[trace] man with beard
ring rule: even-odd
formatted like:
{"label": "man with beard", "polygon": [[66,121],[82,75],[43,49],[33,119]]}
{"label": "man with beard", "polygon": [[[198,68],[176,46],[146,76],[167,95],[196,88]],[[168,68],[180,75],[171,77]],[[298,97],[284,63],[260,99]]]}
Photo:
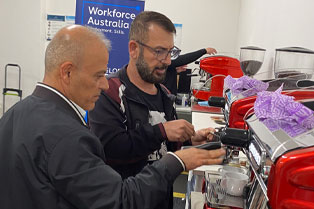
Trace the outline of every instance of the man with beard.
{"label": "man with beard", "polygon": [[190,140],[194,144],[202,143],[207,140],[207,137],[212,129],[210,128],[195,131],[193,125],[185,120],[176,120],[176,114],[174,106],[174,102],[166,88],[160,84],[165,79],[167,67],[171,64],[171,59],[175,59],[179,55],[180,51],[174,44],[174,36],[176,31],[172,22],[165,16],[157,12],[145,11],[137,16],[131,25],[129,36],[129,63],[116,73],[108,76],[109,90],[103,91],[93,110],[89,114],[89,121],[91,129],[100,139],[104,147],[108,164],[121,174],[122,178],[126,178],[130,176],[134,176],[141,171],[144,166],[151,162],[158,160],[169,151],[174,151],[180,148],[177,142],[181,143]]}

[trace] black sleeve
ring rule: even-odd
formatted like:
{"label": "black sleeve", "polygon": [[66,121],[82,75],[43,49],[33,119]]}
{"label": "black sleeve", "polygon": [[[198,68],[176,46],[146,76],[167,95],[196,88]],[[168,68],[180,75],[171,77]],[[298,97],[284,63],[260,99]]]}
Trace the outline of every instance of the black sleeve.
{"label": "black sleeve", "polygon": [[102,147],[98,139],[91,134],[86,134],[86,130],[73,132],[63,137],[55,147],[47,160],[48,174],[50,180],[57,193],[74,207],[80,208],[98,209],[103,208],[119,209],[156,208],[160,203],[165,201],[169,193],[170,187],[183,169],[178,160],[170,154],[166,155],[160,160],[152,164],[147,166],[137,175],[122,181],[121,177],[109,166],[104,163],[104,155]]}
{"label": "black sleeve", "polygon": [[193,62],[202,56],[207,53],[206,49],[200,49],[200,50],[189,53],[182,55],[180,55],[177,59],[173,60],[172,59],[171,65],[167,68],[174,68],[191,63],[192,62]]}

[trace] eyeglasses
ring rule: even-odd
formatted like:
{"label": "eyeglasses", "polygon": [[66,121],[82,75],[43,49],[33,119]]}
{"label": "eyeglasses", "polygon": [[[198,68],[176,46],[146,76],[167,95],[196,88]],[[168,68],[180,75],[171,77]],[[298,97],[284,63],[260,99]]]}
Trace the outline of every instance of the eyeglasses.
{"label": "eyeglasses", "polygon": [[145,47],[146,47],[152,51],[155,55],[157,60],[162,61],[164,60],[168,57],[169,53],[172,60],[176,59],[179,55],[181,51],[180,49],[175,46],[171,49],[168,51],[167,49],[161,48],[153,48],[139,41],[135,41],[139,44]]}

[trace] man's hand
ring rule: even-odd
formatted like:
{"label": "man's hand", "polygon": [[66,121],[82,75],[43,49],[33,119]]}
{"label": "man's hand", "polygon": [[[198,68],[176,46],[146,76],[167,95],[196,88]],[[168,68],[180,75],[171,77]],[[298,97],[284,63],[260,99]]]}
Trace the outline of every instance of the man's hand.
{"label": "man's hand", "polygon": [[207,54],[213,55],[217,53],[216,49],[208,47],[207,49],[206,47]]}
{"label": "man's hand", "polygon": [[186,149],[175,152],[175,153],[184,163],[187,171],[190,170],[194,169],[200,166],[204,165],[221,164],[225,155],[226,152],[223,148],[215,150],[206,150],[194,148],[188,148],[190,149]]}
{"label": "man's hand", "polygon": [[171,141],[178,141],[183,142],[187,140],[190,140],[191,138],[195,133],[194,127],[192,124],[185,120],[181,119],[177,120],[170,121],[163,123],[163,124],[168,140]]}
{"label": "man's hand", "polygon": [[212,139],[213,137],[211,133],[215,132],[214,128],[208,127],[210,128],[199,129],[201,130],[196,131],[195,135],[191,138],[192,145],[197,145],[205,143],[207,141],[213,140]]}
{"label": "man's hand", "polygon": [[176,67],[177,74],[178,73],[179,73],[183,72],[187,70],[187,65],[183,65],[183,66]]}

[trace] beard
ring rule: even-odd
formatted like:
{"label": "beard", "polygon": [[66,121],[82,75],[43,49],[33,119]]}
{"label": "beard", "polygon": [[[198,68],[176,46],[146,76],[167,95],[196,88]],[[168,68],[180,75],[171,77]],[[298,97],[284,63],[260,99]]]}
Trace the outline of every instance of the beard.
{"label": "beard", "polygon": [[164,64],[162,64],[159,66],[154,67],[153,71],[152,69],[151,71],[146,61],[144,60],[143,51],[141,50],[139,57],[136,63],[136,66],[139,74],[142,79],[143,80],[149,83],[153,83],[153,84],[157,83],[161,83],[165,80],[166,74],[166,72],[162,74],[156,73],[154,72],[159,69],[163,69],[167,70],[168,65]]}

